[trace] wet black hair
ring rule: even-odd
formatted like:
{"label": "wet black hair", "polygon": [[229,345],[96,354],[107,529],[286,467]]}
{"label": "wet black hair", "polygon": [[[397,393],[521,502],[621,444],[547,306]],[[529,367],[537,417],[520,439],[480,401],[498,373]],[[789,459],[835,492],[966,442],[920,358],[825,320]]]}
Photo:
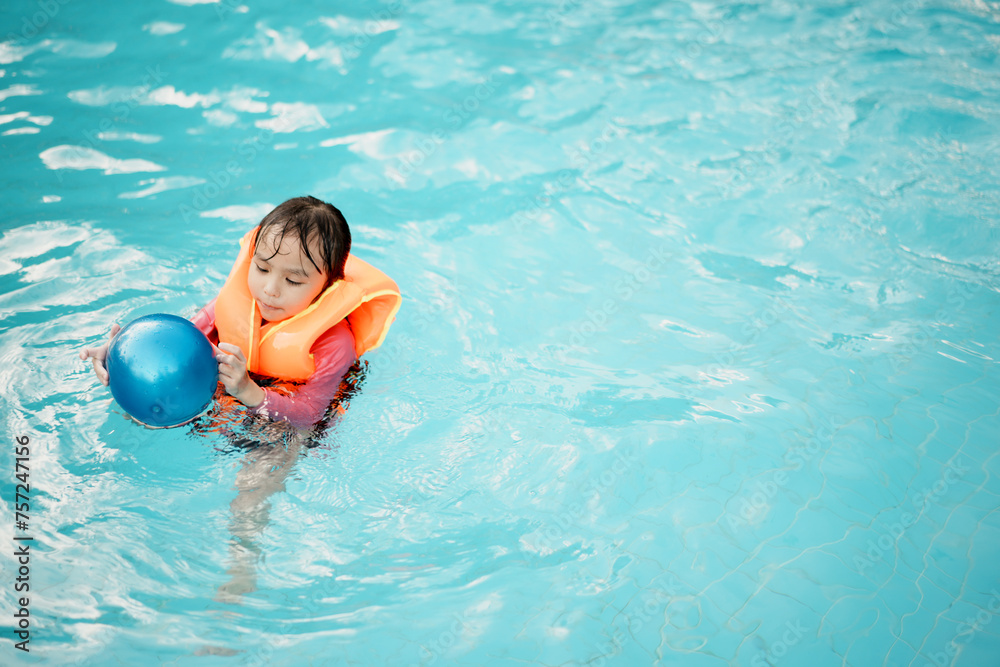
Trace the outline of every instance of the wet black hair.
{"label": "wet black hair", "polygon": [[[255,240],[255,245],[264,234],[273,228],[277,235],[276,244],[277,249],[286,235],[291,234],[297,238],[304,253],[317,270],[327,272],[327,282],[324,289],[344,277],[344,269],[351,247],[351,235],[347,222],[339,209],[312,196],[304,196],[290,199],[279,205],[262,219]],[[309,239],[317,239],[320,257],[314,259],[309,249]],[[270,260],[273,256],[264,259]]]}

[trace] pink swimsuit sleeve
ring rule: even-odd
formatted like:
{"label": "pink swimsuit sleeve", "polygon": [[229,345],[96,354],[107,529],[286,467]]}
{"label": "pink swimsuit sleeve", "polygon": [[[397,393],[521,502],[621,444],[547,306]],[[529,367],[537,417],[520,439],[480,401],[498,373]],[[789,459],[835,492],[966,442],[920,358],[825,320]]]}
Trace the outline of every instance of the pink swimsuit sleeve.
{"label": "pink swimsuit sleeve", "polygon": [[294,393],[287,395],[265,388],[265,399],[257,407],[248,409],[252,413],[259,414],[276,421],[284,420],[298,428],[306,428],[316,423],[322,418],[336,394],[345,375],[356,360],[354,337],[345,319],[318,337],[311,350],[315,363],[315,371],[305,383],[295,388]]}
{"label": "pink swimsuit sleeve", "polygon": [[208,337],[213,344],[218,344],[218,336],[215,332],[215,298],[205,306],[191,319],[192,323]]}
{"label": "pink swimsuit sleeve", "polygon": [[[265,398],[257,407],[248,409],[249,413],[258,414],[276,421],[284,420],[299,428],[305,428],[314,424],[322,418],[336,394],[345,375],[356,360],[354,337],[345,319],[318,337],[311,350],[315,364],[314,372],[305,383],[296,387],[294,393],[286,395],[269,388],[264,388]],[[218,345],[218,335],[215,328],[215,300],[213,299],[191,320],[214,344]]]}

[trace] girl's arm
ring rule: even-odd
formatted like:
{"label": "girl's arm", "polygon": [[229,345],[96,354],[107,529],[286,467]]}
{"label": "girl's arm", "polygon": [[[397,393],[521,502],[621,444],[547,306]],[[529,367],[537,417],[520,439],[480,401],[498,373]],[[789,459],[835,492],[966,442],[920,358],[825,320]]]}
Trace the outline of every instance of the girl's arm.
{"label": "girl's arm", "polygon": [[306,428],[318,422],[329,407],[338,390],[345,375],[356,360],[354,337],[345,319],[319,337],[311,349],[316,367],[314,373],[303,385],[296,387],[294,393],[286,395],[264,387],[264,400],[258,405],[248,410],[277,421],[284,420],[299,428]]}
{"label": "girl's arm", "polygon": [[218,338],[215,325],[215,307],[216,299],[212,299],[209,303],[204,306],[191,320],[194,325],[206,335],[213,344],[218,344]]}

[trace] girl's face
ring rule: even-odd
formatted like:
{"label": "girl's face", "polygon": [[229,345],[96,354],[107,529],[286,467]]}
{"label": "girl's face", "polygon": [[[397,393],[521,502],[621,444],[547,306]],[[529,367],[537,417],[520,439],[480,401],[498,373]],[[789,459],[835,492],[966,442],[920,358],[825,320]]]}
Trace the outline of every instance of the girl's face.
{"label": "girl's face", "polygon": [[[319,271],[306,256],[297,237],[287,234],[278,247],[279,232],[268,230],[258,241],[248,274],[249,291],[257,303],[265,320],[269,322],[281,321],[302,312],[322,292],[327,280],[327,271]],[[318,245],[312,240],[309,249],[313,257],[320,257]]]}

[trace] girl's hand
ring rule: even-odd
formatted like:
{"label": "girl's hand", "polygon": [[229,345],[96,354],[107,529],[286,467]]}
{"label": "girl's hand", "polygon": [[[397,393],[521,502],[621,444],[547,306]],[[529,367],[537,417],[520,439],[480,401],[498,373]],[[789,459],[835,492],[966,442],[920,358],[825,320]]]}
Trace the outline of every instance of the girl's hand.
{"label": "girl's hand", "polygon": [[108,348],[112,339],[117,335],[121,328],[117,323],[113,323],[109,334],[108,341],[100,347],[86,348],[80,351],[79,356],[81,360],[91,359],[95,374],[102,385],[108,386],[109,382],[109,375],[106,366],[106,360]]}
{"label": "girl's hand", "polygon": [[217,349],[216,359],[219,363],[219,380],[224,386],[228,394],[232,396],[248,407],[256,407],[265,399],[264,391],[249,378],[246,367],[246,359],[240,348],[236,345],[228,343],[220,343]]}

